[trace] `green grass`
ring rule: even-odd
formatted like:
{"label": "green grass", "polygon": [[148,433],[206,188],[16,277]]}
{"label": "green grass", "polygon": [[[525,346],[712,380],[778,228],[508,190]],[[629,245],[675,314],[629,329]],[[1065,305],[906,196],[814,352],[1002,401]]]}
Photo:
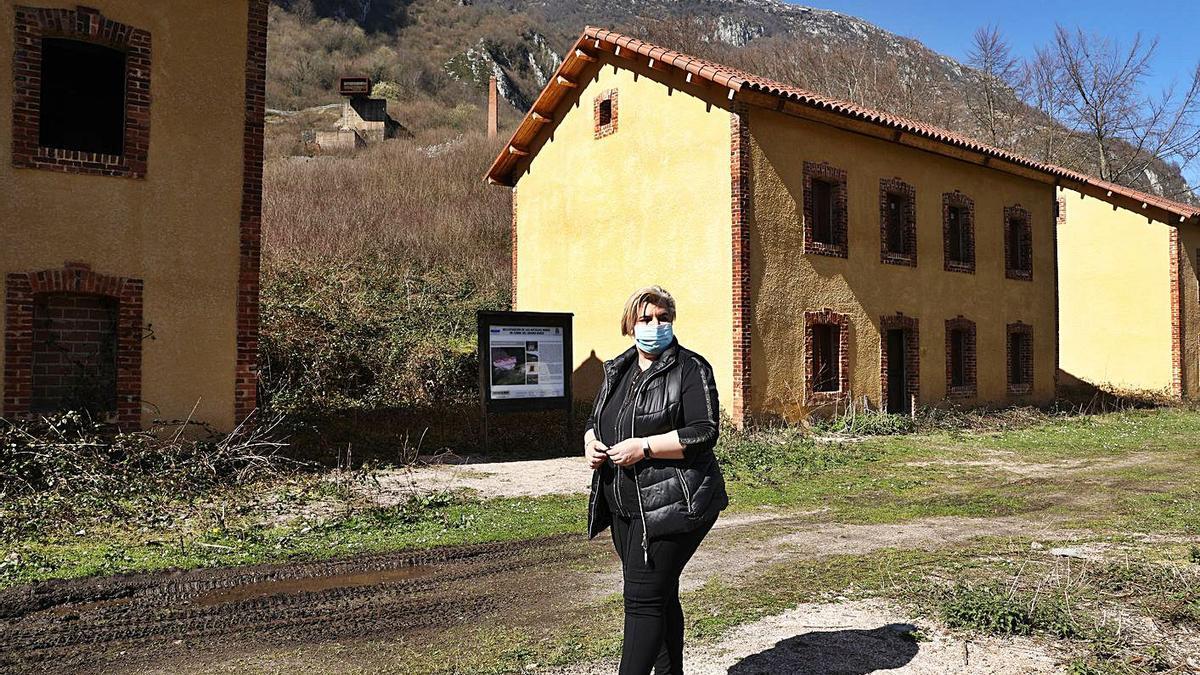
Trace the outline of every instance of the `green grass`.
{"label": "green grass", "polygon": [[[1174,410],[1128,412],[1103,416],[1056,418],[1027,428],[966,433],[951,431],[818,442],[795,430],[781,429],[725,433],[719,451],[731,499],[730,513],[752,511],[768,505],[795,512],[818,511],[813,520],[853,523],[892,523],[928,517],[992,517],[1024,514],[1061,519],[1063,525],[1103,533],[1141,532],[1192,535],[1200,533],[1200,456],[1194,438],[1200,438],[1200,413]],[[216,505],[163,504],[164,517],[160,525],[93,524],[80,536],[71,531],[51,532],[7,543],[0,559],[0,586],[47,579],[163,569],[238,565],[474,542],[519,539],[584,531],[586,519],[586,495],[481,500],[459,494],[433,497],[398,508],[354,508],[325,522],[300,521],[272,527],[251,525],[255,512],[248,507],[227,518],[215,518]],[[1049,470],[1037,478],[1023,478],[995,466],[963,464],[997,457],[1010,462],[1073,462],[1082,469],[1071,471]],[[339,496],[336,486],[300,482],[277,486],[278,499],[300,503]]]}

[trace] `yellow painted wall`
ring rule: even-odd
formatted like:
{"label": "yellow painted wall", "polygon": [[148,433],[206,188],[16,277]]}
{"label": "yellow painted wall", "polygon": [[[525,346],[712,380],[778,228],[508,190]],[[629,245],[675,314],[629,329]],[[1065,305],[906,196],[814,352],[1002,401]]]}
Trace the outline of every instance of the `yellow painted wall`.
{"label": "yellow painted wall", "polygon": [[[851,394],[858,400],[865,394],[875,406],[881,398],[879,317],[900,312],[919,320],[921,402],[943,400],[946,390],[945,320],[961,315],[977,322],[977,398],[964,403],[1000,404],[1012,401],[1048,401],[1054,397],[1055,333],[1052,186],[975,165],[753,107],[751,111],[753,207],[751,281],[754,300],[751,399],[755,410],[772,412],[804,400],[804,310],[827,307],[850,315]],[[848,259],[803,254],[803,161],[827,162],[848,172]],[[916,188],[918,266],[914,268],[880,263],[879,180],[897,176]],[[975,200],[976,272],[972,274],[943,271],[942,194],[957,189]],[[1003,251],[1003,207],[1018,203],[1031,212],[1034,250],[1033,282],[1005,279]],[[1034,393],[1028,397],[1009,398],[1006,375],[1006,324],[1020,320],[1034,327]]]}
{"label": "yellow painted wall", "polygon": [[[713,365],[722,406],[728,409],[732,401],[732,264],[730,138],[730,112],[678,91],[669,94],[666,86],[646,76],[605,65],[596,78],[583,84],[578,104],[570,109],[516,187],[518,256],[516,286],[518,309],[526,311],[566,311],[574,313],[575,397],[591,400],[599,383],[598,363],[626,350],[633,342],[620,334],[620,317],[624,302],[639,286],[659,283],[675,296],[678,309],[675,331],[681,344],[703,355]],[[601,139],[594,139],[593,99],[610,87],[618,90],[617,132]]]}
{"label": "yellow painted wall", "polygon": [[[0,207],[0,273],[61,268],[66,260],[88,262],[97,273],[144,278],[144,319],[155,337],[143,342],[143,418],[186,418],[195,404],[194,418],[227,428],[232,425],[236,338],[235,307],[238,270],[238,228],[242,180],[247,3],[243,0],[198,3],[190,0],[90,0],[85,3],[111,19],[150,31],[152,40],[151,113],[148,171],[145,179],[71,175],[51,171],[13,168],[11,158],[13,11],[9,1],[0,12]],[[28,0],[30,6],[76,8],[76,0]]]}
{"label": "yellow painted wall", "polygon": [[1060,361],[1063,372],[1090,383],[1127,389],[1169,391],[1172,381],[1172,358],[1169,226],[1158,222],[1148,223],[1145,217],[1063,188],[1058,193],[1064,198],[1066,222],[1059,227],[1060,293]]}

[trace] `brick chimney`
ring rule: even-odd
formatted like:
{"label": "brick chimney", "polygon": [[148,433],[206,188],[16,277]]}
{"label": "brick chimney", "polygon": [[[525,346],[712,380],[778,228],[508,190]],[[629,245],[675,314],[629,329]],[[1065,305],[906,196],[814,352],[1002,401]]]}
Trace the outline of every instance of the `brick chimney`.
{"label": "brick chimney", "polygon": [[497,104],[497,81],[494,75],[489,78],[488,123],[488,135],[489,139],[494,139],[497,135]]}

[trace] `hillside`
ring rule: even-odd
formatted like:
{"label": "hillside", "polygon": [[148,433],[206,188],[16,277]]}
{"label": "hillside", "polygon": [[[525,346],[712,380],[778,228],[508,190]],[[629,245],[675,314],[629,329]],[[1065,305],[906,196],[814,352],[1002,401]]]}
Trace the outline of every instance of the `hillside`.
{"label": "hillside", "polygon": [[[978,72],[915,41],[846,14],[770,0],[272,0],[268,96],[271,107],[295,109],[336,100],[333,90],[338,74],[360,72],[395,84],[396,114],[413,130],[448,128],[456,133],[479,123],[488,77],[497,76],[501,98],[508,103],[500,120],[511,125],[530,105],[584,24],[607,26],[812,90],[946,127],[1040,159],[1090,173],[1099,172],[1091,143],[1023,104],[1012,90],[1004,87],[998,92],[1004,134],[982,128],[970,108],[984,81]],[[1121,179],[1134,187],[1187,200],[1187,185],[1176,166],[1155,160],[1143,171]],[[1133,149],[1116,147],[1117,154]]]}

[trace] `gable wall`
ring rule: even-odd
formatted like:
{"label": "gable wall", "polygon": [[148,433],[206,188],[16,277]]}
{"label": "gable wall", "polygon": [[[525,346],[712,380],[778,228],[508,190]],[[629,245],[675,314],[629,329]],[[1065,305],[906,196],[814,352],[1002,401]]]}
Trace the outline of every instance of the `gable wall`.
{"label": "gable wall", "polygon": [[1148,223],[1143,216],[1067,189],[1058,190],[1064,206],[1064,223],[1059,226],[1060,307],[1061,327],[1060,333],[1061,367],[1065,374],[1092,384],[1124,389],[1171,393],[1173,373],[1172,356],[1171,260],[1173,247],[1170,226],[1157,222]]}
{"label": "gable wall", "polygon": [[[626,69],[607,65],[594,71],[597,77],[581,83],[578,103],[571,106],[514,191],[516,310],[574,312],[575,397],[591,401],[599,385],[600,364],[631,346],[631,338],[620,335],[620,316],[625,300],[641,285],[660,284],[675,296],[678,308],[675,330],[681,344],[704,355],[714,368],[723,409],[730,407],[732,371],[730,111]],[[617,131],[596,139],[593,100],[604,91],[617,89]]]}

